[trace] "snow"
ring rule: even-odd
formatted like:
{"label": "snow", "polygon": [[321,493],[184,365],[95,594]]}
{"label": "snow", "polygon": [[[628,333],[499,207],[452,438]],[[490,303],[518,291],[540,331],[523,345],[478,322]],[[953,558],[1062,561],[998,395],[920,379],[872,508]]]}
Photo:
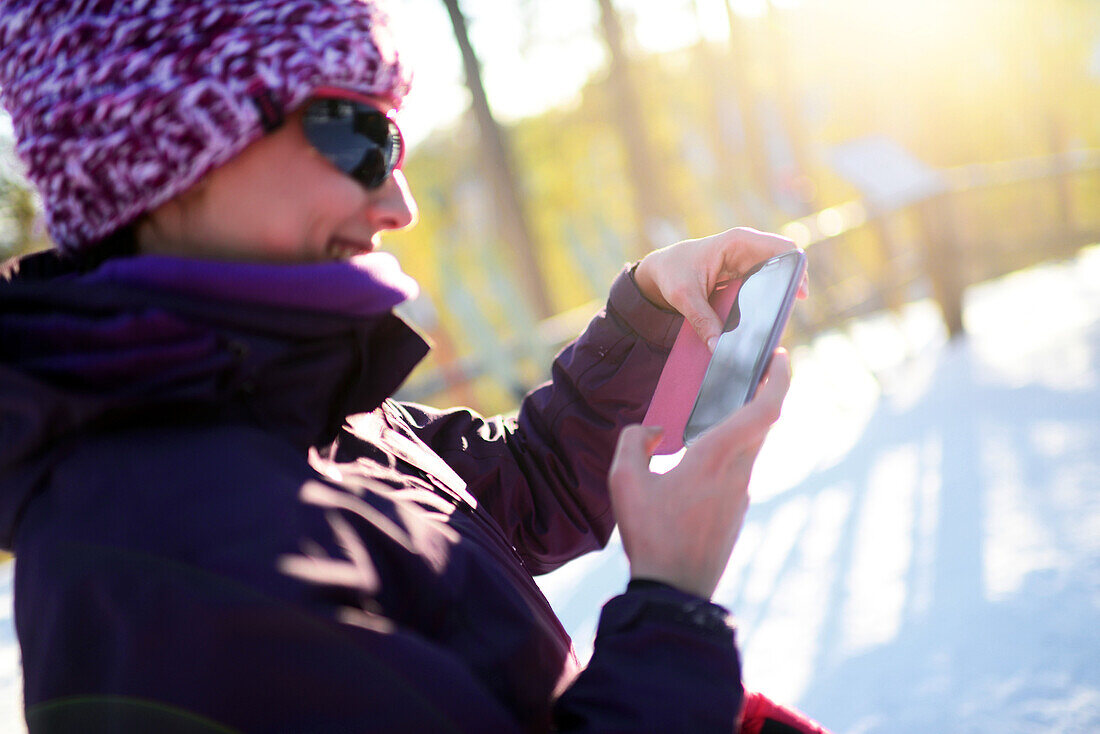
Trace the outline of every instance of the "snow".
{"label": "snow", "polygon": [[[1087,248],[1071,261],[1040,266],[967,290],[965,339],[948,342],[933,305],[924,301],[823,335],[794,352],[795,376],[784,412],[761,453],[752,481],[753,506],[715,598],[736,614],[747,686],[804,710],[839,734],[1090,733],[1100,731],[1100,371],[1100,248]],[[629,569],[616,536],[608,547],[539,580],[584,657],[589,656],[600,605],[624,587]],[[0,569],[0,731],[22,731],[18,652],[11,624],[11,565]]]}
{"label": "snow", "polygon": [[[746,686],[803,709],[839,734],[1099,732],[1100,718],[1100,248],[1089,248],[1072,261],[1045,265],[969,289],[966,299],[967,338],[948,343],[933,304],[924,302],[823,335],[794,354],[795,376],[782,417],[767,441],[752,477],[753,506],[715,598],[737,615]],[[628,570],[617,537],[607,549],[540,580],[584,656],[588,656],[599,605],[624,587]]]}
{"label": "snow", "polygon": [[15,637],[12,615],[12,563],[0,564],[0,731],[7,732],[25,731],[22,714],[22,681],[18,646]]}

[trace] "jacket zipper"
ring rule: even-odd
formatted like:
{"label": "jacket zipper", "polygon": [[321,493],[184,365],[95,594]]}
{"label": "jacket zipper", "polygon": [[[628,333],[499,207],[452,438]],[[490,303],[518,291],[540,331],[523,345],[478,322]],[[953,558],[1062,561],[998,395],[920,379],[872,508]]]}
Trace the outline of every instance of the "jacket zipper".
{"label": "jacket zipper", "polygon": [[[563,641],[569,641],[570,637],[549,602],[536,583],[521,554],[508,540],[499,524],[480,507],[472,505],[428,472],[410,460],[400,456],[397,451],[391,454],[406,466],[412,473],[425,481],[433,493],[451,503],[460,511],[475,518],[506,548],[523,572],[516,574],[518,582],[528,587],[545,611],[547,617],[558,631]],[[387,407],[383,404],[383,413],[388,430],[396,432],[405,439],[417,444],[420,450],[433,451],[430,447],[417,439],[405,436],[393,423],[395,419],[403,423],[400,417],[391,415]]]}
{"label": "jacket zipper", "polygon": [[447,501],[464,514],[474,517],[484,528],[488,528],[495,538],[503,545],[508,548],[510,553],[529,576],[529,572],[522,556],[507,540],[498,524],[490,517],[483,516],[484,510],[474,506],[448,489],[440,486],[438,481],[431,474],[417,466],[403,459],[400,459],[414,474],[424,480],[435,494]]}
{"label": "jacket zipper", "polygon": [[553,608],[533,578],[522,556],[515,547],[510,544],[498,524],[491,517],[483,516],[484,510],[471,505],[460,497],[455,495],[449,490],[438,486],[437,481],[426,471],[403,459],[398,459],[411,469],[412,473],[424,480],[435,494],[449,502],[462,513],[476,518],[482,526],[489,529],[492,534],[508,551],[518,563],[523,572],[515,574],[518,582],[529,588],[532,597],[537,599],[545,614],[546,618],[558,632],[563,642],[571,642],[568,634]]}

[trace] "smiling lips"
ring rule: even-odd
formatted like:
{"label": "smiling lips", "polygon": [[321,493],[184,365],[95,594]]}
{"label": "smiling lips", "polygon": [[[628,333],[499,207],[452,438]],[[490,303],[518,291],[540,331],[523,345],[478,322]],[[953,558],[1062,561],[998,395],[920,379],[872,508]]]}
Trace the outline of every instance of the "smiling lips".
{"label": "smiling lips", "polygon": [[374,247],[374,243],[369,240],[365,243],[343,239],[335,239],[331,241],[326,249],[328,254],[334,259],[341,260],[346,259],[373,251]]}

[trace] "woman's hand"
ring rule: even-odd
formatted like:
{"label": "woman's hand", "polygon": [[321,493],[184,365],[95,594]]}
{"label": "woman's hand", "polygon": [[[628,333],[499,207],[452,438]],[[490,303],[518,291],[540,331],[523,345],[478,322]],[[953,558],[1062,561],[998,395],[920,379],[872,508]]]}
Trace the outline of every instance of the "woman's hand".
{"label": "woman's hand", "polygon": [[725,568],[741,528],[749,504],[748,485],[753,463],[772,424],[777,420],[790,383],[790,364],[786,351],[776,350],[766,377],[752,401],[699,438],[686,451],[679,465],[664,475],[650,473],[649,460],[660,439],[660,430],[633,425],[622,430],[609,475],[611,500],[627,557],[630,561],[631,577],[657,580],[707,599],[711,596]]}
{"label": "woman's hand", "polygon": [[[708,237],[685,241],[651,252],[640,262],[635,271],[635,282],[645,297],[658,306],[674,309],[683,315],[712,352],[724,326],[709,304],[709,298],[719,283],[741,276],[756,264],[795,247],[793,240],[747,228],[736,228]],[[807,287],[805,279],[799,291],[799,298],[806,298]]]}

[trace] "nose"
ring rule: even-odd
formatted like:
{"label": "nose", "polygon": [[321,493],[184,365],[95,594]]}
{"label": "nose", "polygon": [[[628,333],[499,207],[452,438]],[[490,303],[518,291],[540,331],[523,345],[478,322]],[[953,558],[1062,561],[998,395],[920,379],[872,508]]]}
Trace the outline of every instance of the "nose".
{"label": "nose", "polygon": [[370,192],[370,203],[367,211],[370,223],[375,232],[402,230],[414,226],[418,217],[418,209],[404,174],[399,170],[394,170],[390,176],[376,189]]}

